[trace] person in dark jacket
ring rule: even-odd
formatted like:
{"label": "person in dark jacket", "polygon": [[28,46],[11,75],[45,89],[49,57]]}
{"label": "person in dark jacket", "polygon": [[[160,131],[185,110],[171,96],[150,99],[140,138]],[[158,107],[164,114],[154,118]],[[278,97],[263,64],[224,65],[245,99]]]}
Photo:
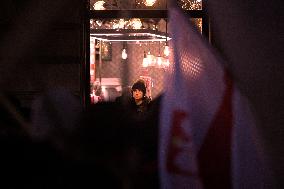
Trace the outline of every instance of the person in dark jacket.
{"label": "person in dark jacket", "polygon": [[132,86],[132,106],[135,111],[140,115],[141,114],[143,114],[147,112],[149,108],[151,100],[150,98],[146,96],[146,86],[144,80],[140,79],[139,78]]}

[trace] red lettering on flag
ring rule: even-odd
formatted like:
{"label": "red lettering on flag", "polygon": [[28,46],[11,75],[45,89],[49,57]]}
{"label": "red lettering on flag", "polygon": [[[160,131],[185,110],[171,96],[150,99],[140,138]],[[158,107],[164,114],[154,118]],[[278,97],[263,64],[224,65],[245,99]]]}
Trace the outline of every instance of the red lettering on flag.
{"label": "red lettering on flag", "polygon": [[186,111],[176,110],[173,113],[171,129],[170,133],[171,135],[169,141],[169,145],[166,162],[166,167],[168,172],[173,174],[177,174],[185,176],[191,176],[194,174],[193,173],[180,167],[175,164],[175,161],[177,157],[180,153],[184,151],[183,146],[182,148],[182,143],[189,143],[191,140],[191,138],[185,134],[182,127],[181,128],[182,123],[185,119],[187,116]]}

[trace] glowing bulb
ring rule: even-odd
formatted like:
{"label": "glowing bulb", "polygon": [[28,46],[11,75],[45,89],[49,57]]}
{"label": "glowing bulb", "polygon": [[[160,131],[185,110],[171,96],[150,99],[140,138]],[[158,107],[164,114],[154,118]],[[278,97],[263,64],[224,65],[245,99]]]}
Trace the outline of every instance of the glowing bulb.
{"label": "glowing bulb", "polygon": [[104,6],[103,6],[105,2],[103,1],[97,1],[93,6],[95,10],[105,10]]}
{"label": "glowing bulb", "polygon": [[147,55],[148,62],[148,66],[152,66],[153,62],[153,58],[150,52],[150,50]]}
{"label": "glowing bulb", "polygon": [[153,6],[153,4],[157,1],[155,0],[145,0],[144,4],[147,6]]}
{"label": "glowing bulb", "polygon": [[123,49],[122,52],[122,59],[125,59],[123,60],[127,59],[127,54],[126,49]]}
{"label": "glowing bulb", "polygon": [[157,59],[157,64],[159,68],[162,64],[163,62],[163,61],[161,56],[158,56]]}
{"label": "glowing bulb", "polygon": [[149,62],[148,58],[143,58],[142,67],[148,67],[149,63]]}
{"label": "glowing bulb", "polygon": [[148,67],[149,61],[146,55],[146,53],[144,50],[144,56],[142,64],[142,67]]}
{"label": "glowing bulb", "polygon": [[169,56],[170,53],[169,46],[166,45],[164,49],[164,52],[165,56]]}

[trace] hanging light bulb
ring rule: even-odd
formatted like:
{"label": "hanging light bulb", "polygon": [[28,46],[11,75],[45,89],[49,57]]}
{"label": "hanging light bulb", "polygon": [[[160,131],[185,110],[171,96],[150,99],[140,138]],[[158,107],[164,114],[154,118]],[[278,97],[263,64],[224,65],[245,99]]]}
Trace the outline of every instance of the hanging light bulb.
{"label": "hanging light bulb", "polygon": [[149,64],[147,56],[145,50],[144,52],[144,56],[142,64],[142,67],[148,67],[148,62]]}
{"label": "hanging light bulb", "polygon": [[168,57],[170,53],[169,47],[167,43],[166,44],[164,48],[164,55]]}
{"label": "hanging light bulb", "polygon": [[[167,30],[167,18],[166,21],[166,41],[164,49],[164,54],[167,58],[168,57],[170,52],[169,49],[167,38],[168,39],[167,33],[168,35]],[[166,4],[166,6],[167,6],[167,5]]]}
{"label": "hanging light bulb", "polygon": [[148,42],[148,51],[147,56],[148,62],[148,66],[153,66],[153,55],[151,55],[150,48],[150,42]]}
{"label": "hanging light bulb", "polygon": [[152,64],[152,56],[150,51],[149,50],[147,56],[148,62],[148,66],[151,66]]}
{"label": "hanging light bulb", "polygon": [[163,63],[162,57],[159,55],[157,58],[157,67],[161,67]]}
{"label": "hanging light bulb", "polygon": [[122,51],[122,59],[125,59],[123,60],[127,59],[127,53],[125,47]]}
{"label": "hanging light bulb", "polygon": [[126,48],[126,44],[127,43],[123,42],[123,47],[121,56],[123,60],[124,58],[124,60],[127,59],[127,53]]}
{"label": "hanging light bulb", "polygon": [[144,3],[146,6],[153,6],[153,4],[157,1],[155,0],[145,0]]}

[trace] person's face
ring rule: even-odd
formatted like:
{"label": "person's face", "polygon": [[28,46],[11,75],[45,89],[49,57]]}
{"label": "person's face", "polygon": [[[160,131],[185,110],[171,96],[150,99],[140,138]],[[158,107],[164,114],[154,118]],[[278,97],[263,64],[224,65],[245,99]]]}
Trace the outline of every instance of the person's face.
{"label": "person's face", "polygon": [[135,100],[139,100],[143,98],[143,92],[137,89],[133,90],[133,97]]}

